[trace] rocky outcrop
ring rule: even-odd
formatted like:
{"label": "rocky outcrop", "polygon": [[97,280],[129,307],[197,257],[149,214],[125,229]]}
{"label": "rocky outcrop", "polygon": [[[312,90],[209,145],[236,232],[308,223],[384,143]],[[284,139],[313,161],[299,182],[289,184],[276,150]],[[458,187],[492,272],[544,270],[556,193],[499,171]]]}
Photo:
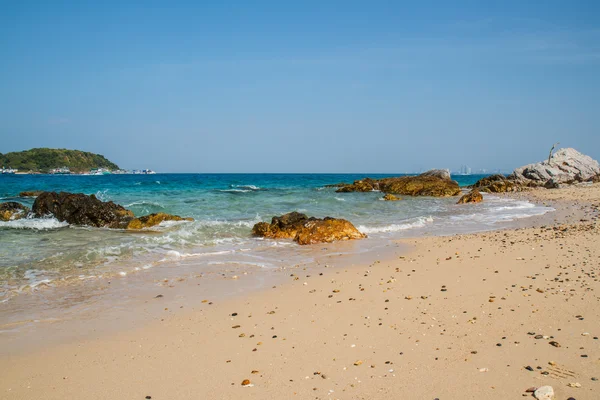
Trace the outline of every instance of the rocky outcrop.
{"label": "rocky outcrop", "polygon": [[127,224],[126,229],[131,230],[136,230],[153,227],[165,221],[193,221],[193,218],[183,218],[176,215],[172,215],[164,213],[154,213],[149,215],[136,218],[132,220]]}
{"label": "rocky outcrop", "polygon": [[341,240],[360,239],[367,236],[358,231],[349,221],[342,219],[338,219],[327,217],[323,219],[308,217],[304,214],[296,212],[292,212],[278,217],[273,217],[271,223],[263,222],[255,224],[252,231],[253,235],[273,239],[285,239],[290,238],[302,245],[318,243],[327,243]]}
{"label": "rocky outcrop", "polygon": [[475,203],[479,203],[483,201],[483,195],[480,193],[478,189],[473,189],[472,191],[462,196],[457,203],[458,204]]}
{"label": "rocky outcrop", "polygon": [[6,202],[0,204],[0,221],[7,221],[20,219],[26,216],[29,212],[29,208],[17,202]]}
{"label": "rocky outcrop", "polygon": [[365,238],[366,236],[357,230],[352,223],[343,219],[337,219],[326,217],[327,218],[311,220],[304,224],[303,228],[299,230],[294,240],[301,245],[306,245],[320,243],[330,243],[336,241],[340,241]]}
{"label": "rocky outcrop", "polygon": [[472,187],[477,189],[482,192],[489,193],[499,193],[521,191],[523,187],[518,183],[513,180],[509,179],[503,175],[495,174],[481,179],[475,183]]}
{"label": "rocky outcrop", "polygon": [[385,193],[415,196],[425,196],[444,197],[457,195],[461,192],[458,183],[450,179],[450,173],[446,170],[433,170],[416,176],[407,176],[387,178],[375,180],[368,178],[356,181],[352,184],[341,187],[335,192],[359,192],[380,191]]}
{"label": "rocky outcrop", "polygon": [[32,209],[34,216],[39,217],[52,216],[59,220],[74,225],[120,229],[142,229],[158,225],[164,221],[188,221],[193,219],[161,213],[135,218],[133,212],[111,201],[105,202],[98,199],[93,195],[77,194],[62,192],[43,192],[36,199]]}
{"label": "rocky outcrop", "polygon": [[527,165],[516,169],[508,178],[522,185],[539,186],[543,186],[551,188],[557,187],[563,184],[569,184],[587,181],[594,181],[600,173],[600,164],[595,160],[588,156],[583,154],[572,148],[565,148],[557,151],[550,159],[545,161]]}
{"label": "rocky outcrop", "polygon": [[398,201],[402,199],[392,194],[388,193],[389,194],[385,194],[382,199],[385,201]]}
{"label": "rocky outcrop", "polygon": [[96,227],[117,228],[124,228],[134,217],[133,213],[123,207],[112,202],[104,202],[98,199],[93,195],[77,194],[62,192],[58,193],[54,192],[43,192],[35,200],[32,211],[36,217],[41,217],[52,215],[60,221],[64,221],[70,224]]}
{"label": "rocky outcrop", "polygon": [[24,191],[20,193],[19,192],[19,197],[36,197],[40,195],[44,191],[35,190],[37,191]]}

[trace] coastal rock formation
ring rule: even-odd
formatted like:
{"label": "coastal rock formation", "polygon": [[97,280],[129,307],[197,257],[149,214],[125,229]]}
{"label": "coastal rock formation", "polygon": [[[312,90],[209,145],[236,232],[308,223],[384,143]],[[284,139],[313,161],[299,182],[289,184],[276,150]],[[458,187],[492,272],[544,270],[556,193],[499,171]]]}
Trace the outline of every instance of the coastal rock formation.
{"label": "coastal rock formation", "polygon": [[457,195],[461,192],[458,183],[450,179],[450,173],[446,170],[432,170],[417,176],[407,176],[387,178],[375,180],[368,178],[356,181],[352,184],[341,187],[335,192],[359,192],[380,191],[385,193],[418,196],[425,196],[444,197]]}
{"label": "coastal rock formation", "polygon": [[481,179],[474,184],[473,187],[479,189],[479,191],[489,193],[501,193],[508,192],[521,191],[522,189],[521,185],[511,179],[506,178],[504,175],[496,174]]}
{"label": "coastal rock formation", "polygon": [[29,208],[17,202],[6,202],[0,204],[0,221],[7,221],[20,219],[26,216],[29,212]]}
{"label": "coastal rock formation", "polygon": [[64,221],[74,225],[92,226],[98,228],[128,229],[132,230],[148,228],[158,225],[164,221],[193,221],[193,218],[183,218],[177,215],[162,213],[150,214],[136,219],[133,212],[111,201],[101,201],[93,195],[88,196],[82,193],[52,192],[42,192],[33,203],[33,215],[38,218],[51,215],[60,221]]}
{"label": "coastal rock formation", "polygon": [[62,192],[58,193],[54,192],[43,192],[36,199],[33,205],[33,212],[36,217],[43,217],[48,215],[52,215],[60,221],[64,221],[70,224],[96,227],[119,228],[126,226],[128,222],[134,218],[133,213],[123,207],[112,202],[102,202],[93,195],[77,194]]}
{"label": "coastal rock formation", "polygon": [[384,195],[382,199],[386,201],[398,201],[402,199],[392,194],[387,193],[389,194]]}
{"label": "coastal rock formation", "polygon": [[273,217],[271,223],[262,222],[255,224],[252,231],[254,235],[274,239],[281,239],[290,238],[302,245],[343,240],[360,239],[367,236],[358,231],[349,221],[342,219],[338,219],[327,217],[320,219],[312,217],[310,218],[304,214],[296,212],[292,212],[278,217],[278,216]]}
{"label": "coastal rock formation", "polygon": [[458,204],[475,203],[479,203],[483,201],[483,197],[481,193],[480,193],[478,189],[473,189],[472,191],[462,196],[457,203]]}
{"label": "coastal rock formation", "polygon": [[600,164],[595,160],[588,156],[583,154],[572,148],[559,149],[549,160],[527,165],[516,169],[508,178],[522,184],[536,186],[543,186],[551,188],[557,187],[562,184],[570,184],[578,182],[593,181],[600,175]]}
{"label": "coastal rock formation", "polygon": [[192,221],[193,219],[162,213],[153,214],[146,216],[135,218],[133,212],[111,201],[105,202],[98,199],[93,195],[77,194],[63,192],[59,193],[53,192],[43,192],[36,199],[33,206],[33,214],[37,217],[53,216],[60,221],[64,221],[74,225],[133,230],[146,228],[155,226],[164,221]]}
{"label": "coastal rock formation", "polygon": [[176,215],[172,215],[164,213],[154,213],[149,215],[136,218],[132,220],[127,224],[126,229],[131,230],[137,230],[152,227],[158,225],[164,221],[193,221],[193,218],[183,218]]}
{"label": "coastal rock formation", "polygon": [[19,193],[19,197],[36,197],[40,195],[44,191],[36,190],[34,191],[24,191]]}

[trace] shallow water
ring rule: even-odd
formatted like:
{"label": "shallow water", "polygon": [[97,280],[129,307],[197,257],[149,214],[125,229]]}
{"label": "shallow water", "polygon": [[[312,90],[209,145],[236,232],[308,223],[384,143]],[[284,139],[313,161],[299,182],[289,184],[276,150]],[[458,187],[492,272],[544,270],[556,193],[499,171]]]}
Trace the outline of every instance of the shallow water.
{"label": "shallow water", "polygon": [[[456,205],[456,198],[406,198],[397,202],[381,201],[382,193],[335,193],[335,188],[324,188],[328,183],[349,182],[369,176],[375,178],[388,176],[392,174],[157,174],[150,175],[67,176],[21,175],[0,176],[0,201],[19,201],[30,207],[35,199],[18,197],[19,192],[29,190],[52,190],[94,194],[102,200],[111,200],[130,209],[138,216],[156,212],[164,212],[195,218],[194,222],[165,223],[153,231],[135,232],[69,226],[54,219],[29,219],[0,223],[0,302],[5,302],[19,294],[35,292],[44,288],[117,276],[126,277],[165,265],[185,271],[200,272],[222,268],[276,269],[284,265],[310,263],[314,254],[311,250],[286,241],[270,241],[251,237],[251,226],[260,221],[269,221],[272,216],[297,211],[319,217],[329,216],[348,219],[369,237],[357,252],[385,243],[389,239],[413,236],[461,233],[495,229],[508,222],[545,213],[551,209],[524,201],[488,196],[483,204]],[[482,176],[453,176],[463,186],[473,183]]]}

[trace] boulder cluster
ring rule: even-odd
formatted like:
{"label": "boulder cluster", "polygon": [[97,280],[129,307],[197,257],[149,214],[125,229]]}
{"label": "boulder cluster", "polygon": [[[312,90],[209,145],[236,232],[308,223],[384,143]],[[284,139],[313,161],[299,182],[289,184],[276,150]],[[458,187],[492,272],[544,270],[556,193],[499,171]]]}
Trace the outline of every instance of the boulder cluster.
{"label": "boulder cluster", "polygon": [[460,188],[458,183],[450,178],[450,174],[448,170],[432,170],[416,176],[405,176],[376,179],[367,178],[362,180],[358,180],[351,184],[338,184],[339,188],[336,192],[340,193],[353,192],[363,192],[380,191],[387,194],[395,194],[415,196],[426,196],[443,197],[454,196],[460,193]]}
{"label": "boulder cluster", "polygon": [[162,213],[152,214],[136,218],[133,212],[111,201],[103,202],[93,195],[87,195],[79,193],[58,192],[35,192],[37,196],[31,211],[26,207],[17,202],[9,202],[0,204],[0,221],[7,221],[20,219],[25,217],[40,218],[51,216],[62,222],[66,222],[72,225],[104,228],[136,230],[152,227],[157,225],[164,221],[193,221],[193,219]]}
{"label": "boulder cluster", "polygon": [[327,217],[322,219],[311,217],[310,218],[304,214],[296,212],[290,213],[273,217],[271,223],[261,222],[255,224],[252,231],[253,235],[271,239],[286,239],[291,238],[300,245],[304,245],[318,243],[329,243],[334,241],[366,238],[366,236],[357,230],[352,223],[346,220]]}

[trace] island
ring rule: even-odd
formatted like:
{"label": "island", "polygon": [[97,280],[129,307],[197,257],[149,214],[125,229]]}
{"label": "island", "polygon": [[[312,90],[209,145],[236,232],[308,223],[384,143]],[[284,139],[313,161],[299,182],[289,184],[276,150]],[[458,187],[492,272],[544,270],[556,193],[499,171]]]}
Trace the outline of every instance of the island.
{"label": "island", "polygon": [[50,173],[58,171],[73,173],[87,173],[91,170],[98,170],[99,169],[116,171],[120,169],[119,166],[99,154],[77,150],[42,148],[36,148],[19,152],[12,152],[4,154],[0,154],[0,166],[22,173]]}

